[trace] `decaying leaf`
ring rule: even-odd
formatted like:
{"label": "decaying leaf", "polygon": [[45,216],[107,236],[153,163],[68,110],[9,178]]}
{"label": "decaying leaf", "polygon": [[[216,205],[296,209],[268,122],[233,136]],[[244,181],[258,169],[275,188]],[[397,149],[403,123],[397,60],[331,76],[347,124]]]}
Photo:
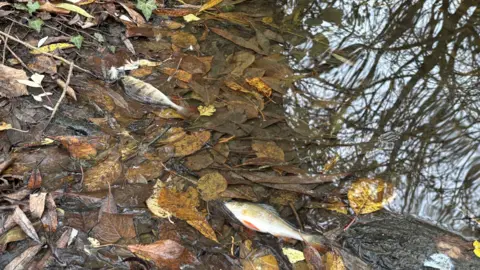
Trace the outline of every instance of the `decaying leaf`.
{"label": "decaying leaf", "polygon": [[37,168],[35,168],[33,169],[28,181],[27,188],[32,190],[40,188],[42,183],[42,178],[40,170]]}
{"label": "decaying leaf", "polygon": [[40,218],[42,215],[44,211],[45,207],[45,201],[47,193],[43,192],[35,194],[31,194],[29,200],[30,212],[31,210],[32,217],[36,218]]}
{"label": "decaying leaf", "polygon": [[28,248],[21,254],[18,256],[5,266],[4,270],[17,270],[24,269],[30,262],[38,252],[39,252],[43,245],[39,244],[41,245],[35,245]]}
{"label": "decaying leaf", "polygon": [[348,198],[350,205],[354,211],[358,214],[365,214],[374,212],[382,209],[384,205],[393,200],[394,196],[393,187],[391,183],[387,183],[380,179],[373,179],[363,178],[354,182],[348,192]]}
{"label": "decaying leaf", "polygon": [[25,233],[31,238],[38,243],[41,243],[40,239],[37,234],[35,229],[32,225],[30,221],[23,211],[17,206],[14,211],[12,217],[16,224],[20,226]]}
{"label": "decaying leaf", "polygon": [[109,184],[112,185],[120,181],[120,177],[122,172],[122,164],[120,160],[120,155],[117,153],[112,153],[107,159],[98,164],[94,167],[85,172],[84,177],[84,186],[87,191],[96,191],[104,189],[107,189]]}
{"label": "decaying leaf", "polygon": [[90,159],[94,158],[97,154],[97,149],[106,149],[108,137],[102,136],[83,137],[77,136],[57,136],[51,138],[59,142],[68,150],[70,154],[73,158],[84,159]]}
{"label": "decaying leaf", "polygon": [[166,74],[179,80],[183,81],[187,83],[191,81],[193,75],[185,71],[173,68],[162,68],[161,71]]}
{"label": "decaying leaf", "polygon": [[197,108],[200,113],[201,116],[212,116],[213,114],[216,110],[214,106],[213,105],[210,105],[206,106],[200,106]]}
{"label": "decaying leaf", "polygon": [[158,15],[164,15],[172,17],[181,17],[185,16],[189,14],[195,13],[197,11],[196,9],[180,8],[177,9],[173,8],[159,8],[155,10],[154,9],[154,13]]}
{"label": "decaying leaf", "polygon": [[40,73],[46,73],[52,75],[56,74],[57,72],[57,66],[55,60],[54,60],[50,57],[46,55],[39,55],[35,57],[34,57],[33,61],[28,64],[28,67],[32,69],[34,71]]}
{"label": "decaying leaf", "polygon": [[56,43],[54,44],[46,45],[36,49],[30,51],[31,54],[35,54],[50,53],[56,50],[62,49],[66,49],[75,47],[75,45],[74,44],[66,43]]}
{"label": "decaying leaf", "polygon": [[211,135],[209,131],[197,131],[183,137],[182,139],[175,142],[171,145],[175,148],[175,156],[178,157],[186,156],[194,153],[201,149],[205,143],[209,141]]}
{"label": "decaying leaf", "polygon": [[56,82],[59,87],[63,90],[66,87],[66,93],[76,101],[77,100],[75,92],[73,88],[69,86],[66,86],[66,83],[62,80],[61,79],[57,79]]}
{"label": "decaying leaf", "polygon": [[4,233],[0,236],[0,246],[4,246],[9,243],[11,242],[20,241],[26,239],[27,236],[21,228],[22,227],[17,226],[13,228]]}
{"label": "decaying leaf", "polygon": [[214,200],[220,198],[219,194],[226,190],[228,184],[225,178],[218,172],[209,173],[201,177],[198,181],[198,188],[200,191],[202,198],[206,201]]}
{"label": "decaying leaf", "polygon": [[253,256],[249,257],[243,260],[243,269],[246,270],[254,270],[258,269],[267,270],[279,270],[280,268],[276,259],[274,255],[270,254],[263,256],[257,256],[259,257]]}
{"label": "decaying leaf", "polygon": [[146,24],[146,22],[144,18],[137,12],[134,10],[130,8],[125,4],[121,2],[118,2],[127,12],[132,18],[135,23],[139,25]]}
{"label": "decaying leaf", "polygon": [[157,116],[164,119],[185,119],[185,116],[182,115],[178,113],[175,109],[170,108],[166,108],[160,111],[154,111],[153,113]]}
{"label": "decaying leaf", "polygon": [[281,161],[285,161],[284,153],[283,151],[275,142],[271,141],[253,141],[252,144],[252,148],[256,153],[257,157],[262,158],[264,157],[273,159]]}
{"label": "decaying leaf", "polygon": [[345,270],[346,268],[340,255],[341,254],[336,254],[335,252],[329,251],[324,256],[324,261],[325,269],[328,270]]}
{"label": "decaying leaf", "polygon": [[148,160],[138,165],[130,168],[126,171],[125,177],[129,183],[147,183],[147,181],[160,177],[163,171],[163,167],[161,166],[161,162],[152,160]]}
{"label": "decaying leaf", "polygon": [[11,98],[29,94],[26,85],[20,83],[16,80],[27,80],[28,78],[25,71],[21,69],[17,69],[13,68],[0,64],[0,97],[4,97]]}
{"label": "decaying leaf", "polygon": [[206,168],[214,162],[214,161],[211,155],[208,151],[201,151],[187,157],[185,162],[185,166],[191,170],[194,171],[198,171],[202,169]]}
{"label": "decaying leaf", "polygon": [[[173,127],[166,131],[165,133],[162,137],[157,140],[157,145],[164,144],[173,143],[180,140],[186,136],[187,135],[183,128],[179,127]],[[163,133],[165,131],[163,130],[159,131]]]}
{"label": "decaying leaf", "polygon": [[180,269],[184,265],[193,263],[195,260],[194,256],[187,249],[177,242],[170,240],[160,240],[151,244],[145,245],[129,245],[128,248],[130,251],[138,255],[149,259],[155,262],[156,266],[162,269]]}
{"label": "decaying leaf", "polygon": [[119,214],[105,213],[104,211],[98,225],[94,227],[93,232],[96,238],[103,244],[115,243],[121,239],[130,240],[136,236],[135,229],[133,221],[133,215],[127,214]]}
{"label": "decaying leaf", "polygon": [[282,248],[282,251],[285,256],[287,256],[288,259],[291,264],[295,264],[297,262],[305,260],[305,258],[303,252],[295,249],[289,248],[284,248],[286,247]]}
{"label": "decaying leaf", "polygon": [[238,45],[252,50],[259,54],[266,54],[258,46],[253,40],[246,40],[240,37],[234,35],[229,32],[222,29],[211,27],[210,30],[224,38],[229,40]]}
{"label": "decaying leaf", "polygon": [[180,31],[173,33],[171,36],[171,40],[174,45],[181,48],[185,48],[196,47],[198,43],[196,37],[193,35],[189,33],[181,31]]}
{"label": "decaying leaf", "polygon": [[200,7],[199,12],[201,12],[214,7],[215,6],[221,3],[224,0],[209,0],[208,2],[204,4]]}
{"label": "decaying leaf", "polygon": [[41,219],[44,230],[48,232],[55,232],[57,229],[58,225],[58,221],[57,210],[55,202],[51,193],[48,193],[46,197],[45,203],[47,210]]}
{"label": "decaying leaf", "polygon": [[258,92],[259,92],[266,97],[270,97],[272,93],[272,88],[269,86],[264,82],[263,82],[261,78],[253,77],[255,78],[246,79],[247,83],[256,88]]}

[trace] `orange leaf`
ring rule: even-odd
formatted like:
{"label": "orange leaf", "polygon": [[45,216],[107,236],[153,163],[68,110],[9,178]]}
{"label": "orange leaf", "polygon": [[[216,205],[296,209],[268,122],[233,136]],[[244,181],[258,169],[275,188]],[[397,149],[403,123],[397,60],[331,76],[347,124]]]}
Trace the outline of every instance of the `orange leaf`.
{"label": "orange leaf", "polygon": [[257,77],[253,77],[255,78],[247,79],[246,78],[247,83],[256,88],[258,92],[267,97],[270,97],[272,93],[272,88],[271,88],[259,78]]}
{"label": "orange leaf", "polygon": [[163,67],[162,72],[170,76],[176,77],[175,78],[188,83],[189,82],[191,81],[192,77],[193,76],[189,73],[185,71],[173,68],[164,68]]}
{"label": "orange leaf", "polygon": [[199,12],[201,12],[211,8],[217,5],[223,1],[224,0],[210,0],[210,1],[202,5],[200,9],[199,8]]}

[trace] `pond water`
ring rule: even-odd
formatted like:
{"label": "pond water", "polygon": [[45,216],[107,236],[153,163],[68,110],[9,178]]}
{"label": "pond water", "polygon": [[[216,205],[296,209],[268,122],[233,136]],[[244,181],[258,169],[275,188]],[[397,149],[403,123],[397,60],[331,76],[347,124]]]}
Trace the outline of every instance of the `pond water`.
{"label": "pond water", "polygon": [[480,159],[479,155],[480,123],[480,75],[480,4],[476,1],[341,1],[293,1],[277,1],[277,9],[281,11],[275,19],[291,26],[288,50],[290,64],[298,78],[286,96],[284,105],[289,124],[300,136],[307,153],[305,159],[312,171],[322,171],[324,163],[320,157],[340,156],[335,171],[347,171],[392,182],[396,189],[396,197],[388,207],[391,211],[410,215],[471,239],[475,238],[475,222],[468,218],[480,215]]}

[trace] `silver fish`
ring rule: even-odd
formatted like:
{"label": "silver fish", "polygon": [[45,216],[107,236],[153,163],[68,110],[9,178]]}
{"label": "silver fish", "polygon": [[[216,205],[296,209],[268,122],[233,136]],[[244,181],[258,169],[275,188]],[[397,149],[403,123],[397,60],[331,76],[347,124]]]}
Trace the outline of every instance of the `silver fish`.
{"label": "silver fish", "polygon": [[131,76],[123,76],[121,79],[122,85],[127,95],[140,102],[147,103],[162,105],[166,105],[176,110],[180,113],[187,116],[189,112],[188,109],[178,105],[173,102],[164,94],[159,90],[152,85],[148,83],[142,81]]}
{"label": "silver fish", "polygon": [[261,232],[271,234],[277,237],[288,238],[304,241],[319,249],[326,249],[325,245],[330,241],[327,238],[321,235],[310,234],[302,232],[298,229],[295,228],[281,218],[273,207],[268,205],[243,202],[231,201],[225,203],[225,207],[245,226],[250,229]]}

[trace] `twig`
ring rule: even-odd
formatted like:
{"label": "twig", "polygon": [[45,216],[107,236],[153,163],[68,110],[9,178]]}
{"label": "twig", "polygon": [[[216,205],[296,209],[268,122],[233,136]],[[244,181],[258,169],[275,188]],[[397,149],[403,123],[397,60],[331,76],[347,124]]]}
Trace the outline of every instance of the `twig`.
{"label": "twig", "polygon": [[292,202],[289,202],[289,206],[290,206],[296,218],[297,222],[303,232],[304,230],[304,226]]}
{"label": "twig", "polygon": [[67,80],[64,87],[61,95],[55,106],[49,119],[44,129],[45,130],[48,126],[53,118],[58,109],[61,102],[65,96],[67,89],[69,86],[70,80],[73,72],[73,68],[75,65],[73,61],[71,63],[70,61],[70,66],[68,74]]}
{"label": "twig", "polygon": [[[97,78],[99,77],[87,70],[74,64],[66,59],[62,57],[46,52],[39,52],[42,54],[50,56],[67,64],[71,65],[73,64],[73,68],[74,67],[84,72]],[[24,46],[33,50],[38,50],[38,48],[31,45],[17,38],[2,31],[0,31],[0,34],[23,45]]]}
{"label": "twig", "polygon": [[[6,59],[6,51],[8,38],[4,38],[6,39],[3,39],[4,43],[4,45],[2,57],[2,64],[4,64]],[[13,23],[9,26],[8,31],[9,34],[13,25]]]}

